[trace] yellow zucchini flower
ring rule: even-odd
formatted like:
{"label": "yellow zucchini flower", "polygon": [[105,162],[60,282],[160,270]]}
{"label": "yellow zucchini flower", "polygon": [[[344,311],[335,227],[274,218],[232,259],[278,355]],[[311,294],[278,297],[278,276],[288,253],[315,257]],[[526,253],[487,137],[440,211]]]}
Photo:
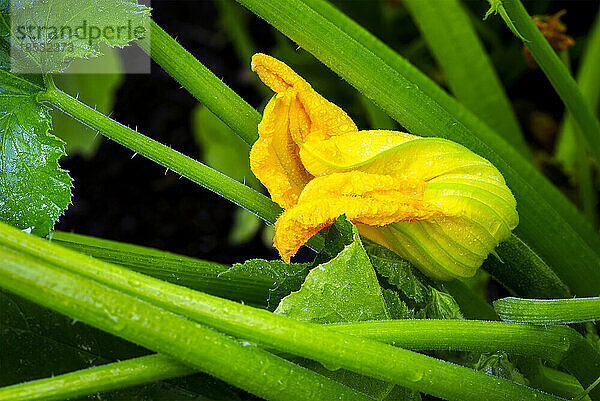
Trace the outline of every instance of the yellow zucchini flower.
{"label": "yellow zucchini flower", "polygon": [[515,200],[502,175],[490,162],[457,143],[442,138],[424,138],[402,132],[381,130],[360,130],[343,110],[325,99],[289,67],[280,61],[264,54],[254,54],[251,67],[276,94],[267,104],[259,128],[259,138],[251,149],[250,164],[253,172],[269,191],[272,198],[285,210],[275,223],[274,245],[286,263],[308,239],[343,214],[356,225],[362,235],[385,246],[411,262],[428,276],[438,279],[473,276],[483,261],[500,242],[508,238],[518,222]]}

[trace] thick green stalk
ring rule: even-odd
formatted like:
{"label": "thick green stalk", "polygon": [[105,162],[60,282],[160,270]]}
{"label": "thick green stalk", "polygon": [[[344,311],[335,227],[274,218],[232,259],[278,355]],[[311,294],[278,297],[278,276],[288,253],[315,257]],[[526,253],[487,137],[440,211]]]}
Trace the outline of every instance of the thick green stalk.
{"label": "thick green stalk", "polygon": [[[216,347],[214,355],[197,344],[187,346],[187,351],[171,348],[173,337],[187,341],[200,341],[195,333],[179,328],[184,323],[167,321],[166,315],[170,316],[175,311],[185,312],[185,316],[219,330],[278,351],[318,361],[328,366],[337,366],[371,377],[451,400],[478,400],[484,398],[491,400],[520,399],[557,400],[552,396],[546,395],[515,383],[382,343],[342,334],[315,324],[306,323],[181,287],[94,259],[24,233],[5,224],[0,224],[0,254],[3,260],[14,259],[14,263],[0,263],[0,285],[38,303],[69,314],[78,319],[121,336],[145,323],[168,338],[157,344],[133,340],[147,347],[188,362],[187,356],[200,351],[214,363],[214,358],[238,368],[235,357],[225,357],[220,353],[221,347]],[[75,296],[88,300],[101,308],[92,313],[76,305],[70,300]],[[149,314],[149,310],[141,310],[142,305],[158,309],[161,313]],[[127,314],[117,319],[115,324],[109,317],[116,312]],[[113,299],[113,292],[129,298],[121,300]],[[98,288],[102,296],[90,291],[91,287]],[[289,380],[295,380],[295,375],[288,375]],[[241,378],[230,383],[240,383]]]}
{"label": "thick green stalk", "polygon": [[[277,283],[267,276],[253,275],[234,275],[230,274],[225,277],[219,275],[229,268],[217,263],[205,261],[144,247],[71,233],[56,231],[52,234],[51,241],[102,260],[120,265],[141,273],[165,280],[169,282],[230,299],[242,301],[253,306],[264,307],[269,294],[269,290],[276,287]],[[497,320],[498,318],[491,306],[466,286],[458,281],[443,283],[458,303],[465,316],[471,319],[480,319]]]}
{"label": "thick green stalk", "polygon": [[64,271],[43,260],[33,258],[29,255],[0,247],[0,286],[36,303],[155,351],[169,355],[175,359],[198,370],[209,374],[254,394],[270,400],[320,400],[341,397],[348,400],[364,400],[369,399],[340,384],[265,351],[251,344],[242,342],[178,315],[84,277]]}
{"label": "thick green stalk", "polygon": [[373,321],[334,324],[326,326],[337,331],[392,344],[398,347],[416,350],[443,350],[487,352],[505,351],[506,353],[534,357],[538,357],[554,364],[559,364],[567,355],[570,345],[575,343],[581,339],[581,335],[574,330],[566,326],[541,327],[501,322],[470,320],[429,320],[409,319],[407,320]]}
{"label": "thick green stalk", "polygon": [[600,123],[596,117],[596,113],[591,108],[575,81],[556,53],[537,27],[519,0],[503,0],[502,4],[508,16],[513,22],[515,27],[526,39],[525,44],[574,118],[581,131],[591,153],[596,161],[600,161]]}
{"label": "thick green stalk", "polygon": [[500,299],[494,302],[494,308],[502,320],[511,322],[526,323],[544,325],[573,323],[600,320],[600,297],[581,298],[559,299],[544,300],[536,299],[526,299],[509,297]]}
{"label": "thick green stalk", "polygon": [[137,43],[155,61],[197,99],[216,115],[241,137],[248,144],[254,143],[258,137],[257,128],[261,115],[202,64],[153,21],[150,21],[150,40],[141,40]]}
{"label": "thick green stalk", "polygon": [[51,234],[50,241],[105,261],[123,266],[129,269],[180,285],[230,299],[242,300],[246,303],[260,305],[265,305],[270,289],[276,286],[272,279],[255,275],[246,277],[218,277],[230,268],[229,266],[145,247],[71,233],[56,231]]}
{"label": "thick green stalk", "polygon": [[491,127],[525,157],[529,158],[529,152],[515,115],[500,81],[484,48],[475,31],[468,14],[459,0],[430,1],[406,0],[404,3],[407,7],[433,54],[456,98],[490,127]]}
{"label": "thick green stalk", "polygon": [[527,161],[493,131],[392,50],[328,3],[320,0],[237,0],[252,11],[266,20],[320,60],[372,100],[410,131],[418,135],[444,137],[461,143],[494,163],[502,172],[517,199],[520,222],[515,232],[547,262],[561,279],[577,294],[594,295],[600,286],[600,237],[572,204]]}
{"label": "thick green stalk", "polygon": [[[51,241],[102,260],[120,265],[147,275],[214,295],[244,302],[253,306],[264,307],[269,294],[269,289],[275,288],[277,284],[270,277],[255,275],[235,276],[230,274],[225,277],[218,276],[230,268],[228,266],[144,247],[71,233],[56,231],[51,235]],[[492,307],[463,284],[457,281],[444,283],[459,304],[466,317],[473,319],[485,319],[494,320],[498,319]]]}
{"label": "thick green stalk", "polygon": [[103,365],[48,378],[0,388],[0,401],[53,401],[79,397],[99,392],[125,388],[156,381],[188,375],[194,373],[194,369],[184,365],[169,357],[158,354]]}
{"label": "thick green stalk", "polygon": [[[578,340],[581,336],[566,326],[553,326],[546,328],[517,324],[494,322],[447,320],[396,320],[385,321],[332,324],[325,327],[339,332],[377,340],[405,348],[424,350],[443,350],[489,352],[503,351],[511,354],[542,358],[556,365],[561,362],[569,348],[569,344]],[[142,384],[154,381],[191,374],[193,370],[168,357],[161,355],[151,355],[78,371],[50,378],[0,388],[0,400],[13,401],[56,400]]]}

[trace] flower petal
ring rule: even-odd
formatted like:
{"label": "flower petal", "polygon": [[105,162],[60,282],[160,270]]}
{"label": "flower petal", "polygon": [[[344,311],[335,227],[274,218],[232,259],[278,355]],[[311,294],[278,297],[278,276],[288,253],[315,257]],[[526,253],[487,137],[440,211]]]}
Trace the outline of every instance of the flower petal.
{"label": "flower petal", "polygon": [[270,56],[263,54],[255,54],[252,58],[252,70],[258,74],[261,80],[275,92],[280,94],[292,91],[296,94],[296,98],[292,104],[293,118],[290,122],[290,133],[296,142],[303,142],[311,138],[319,138],[323,139],[348,132],[357,131],[357,127],[349,116],[338,106],[328,101],[319,94],[303,79],[284,63]]}
{"label": "flower petal", "polygon": [[356,168],[377,158],[384,155],[386,151],[406,142],[420,138],[414,135],[396,131],[380,130],[371,130],[367,131],[355,131],[324,139],[313,138],[299,144],[301,148],[299,155],[304,166],[314,177],[335,172],[345,171]]}
{"label": "flower petal", "polygon": [[300,157],[305,168],[315,176],[353,170],[357,170],[401,177],[408,177],[428,181],[446,174],[471,174],[479,176],[483,179],[504,184],[504,178],[490,162],[457,143],[441,138],[424,138],[402,132],[390,131],[373,130],[369,131],[359,131],[348,133],[322,140],[311,140],[301,143]]}
{"label": "flower petal", "polygon": [[[311,140],[301,144],[300,158],[308,171],[313,175],[323,177],[348,172],[362,172],[374,177],[387,177],[404,182],[421,183],[424,189],[420,200],[428,209],[437,211],[425,219],[408,219],[393,221],[386,227],[359,226],[360,233],[391,249],[412,262],[429,276],[439,279],[449,279],[455,277],[470,277],[499,243],[507,238],[518,223],[516,202],[499,171],[488,161],[460,145],[441,138],[422,138],[407,134],[391,131],[358,131],[322,140]],[[366,221],[355,220],[368,224],[375,225]]]}
{"label": "flower petal", "polygon": [[344,172],[315,178],[305,187],[296,206],[288,209],[280,216],[275,225],[274,245],[278,249],[283,260],[287,262],[307,240],[321,229],[332,224],[335,219],[344,213],[350,221],[375,226],[383,226],[394,222],[427,219],[436,213],[437,209],[423,201],[424,186],[422,182],[390,177],[386,175],[370,174],[358,171]]}
{"label": "flower petal", "polygon": [[269,190],[273,199],[286,209],[277,221],[274,242],[285,262],[313,235],[343,213],[356,224],[362,234],[395,251],[412,262],[429,276],[440,279],[472,276],[483,261],[498,244],[509,236],[518,223],[516,202],[501,174],[490,162],[458,144],[441,138],[423,138],[402,132],[378,130],[359,131],[351,120],[340,108],[326,100],[312,89],[310,85],[283,63],[269,56],[258,54],[253,57],[252,67],[264,82],[278,94],[266,108],[259,130],[260,139],[253,147],[251,154],[251,168]]}
{"label": "flower petal", "polygon": [[259,125],[259,138],[252,147],[250,154],[250,166],[253,173],[269,191],[273,200],[283,208],[287,208],[295,204],[302,190],[312,177],[303,167],[298,154],[299,150],[289,133],[288,127],[290,122],[290,116],[291,102],[294,97],[293,93],[285,93],[273,97],[265,108],[262,121]]}
{"label": "flower petal", "polygon": [[353,122],[340,108],[326,100],[313,90],[311,86],[285,64],[269,56],[262,54],[255,54],[252,59],[252,68],[267,85],[277,93],[266,106],[258,128],[259,138],[252,148],[250,155],[250,166],[255,175],[269,191],[273,200],[285,209],[295,204],[302,189],[312,177],[303,166],[299,157],[299,148],[296,142],[310,138],[325,138],[357,129]]}

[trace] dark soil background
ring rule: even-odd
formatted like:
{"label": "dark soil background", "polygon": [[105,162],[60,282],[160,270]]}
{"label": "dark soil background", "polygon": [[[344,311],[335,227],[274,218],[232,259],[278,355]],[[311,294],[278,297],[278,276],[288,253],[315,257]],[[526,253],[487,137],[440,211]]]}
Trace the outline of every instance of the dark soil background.
{"label": "dark soil background", "polygon": [[[257,235],[249,244],[230,246],[227,240],[232,224],[232,215],[235,205],[171,172],[140,156],[132,158],[132,152],[108,140],[104,140],[94,158],[86,159],[76,156],[62,161],[62,165],[71,172],[75,182],[73,203],[57,225],[57,229],[148,246],[224,263],[232,263],[255,257],[274,258],[277,254]],[[199,158],[200,152],[191,133],[190,114],[197,101],[155,63],[150,75],[128,75],[118,93],[113,118],[126,125],[138,127],[139,131],[192,157]],[[258,107],[262,100],[249,76],[249,66],[240,63],[228,38],[218,25],[217,9],[211,1],[157,1],[152,2],[154,17],[158,24],[177,39],[181,44],[253,106]],[[539,166],[570,196],[576,196],[565,175],[551,160],[549,156],[563,111],[563,105],[540,70],[528,70],[523,60],[513,60],[508,66],[498,65],[499,73],[513,102]],[[568,26],[568,33],[578,40],[587,33],[598,8],[598,1],[549,1],[525,2],[532,13],[553,13],[564,8],[569,11],[563,19]],[[398,42],[420,35],[414,26],[383,27],[372,20],[374,7],[371,2],[341,1],[338,5],[354,18],[386,40],[391,37]],[[249,23],[253,39],[259,51],[268,52],[274,43],[271,27],[254,16]],[[501,34],[502,42],[516,42],[497,16],[486,23]],[[487,1],[468,2],[475,16],[484,14]],[[580,46],[576,46],[572,54],[576,64]],[[534,117],[542,115],[544,123],[542,128]],[[389,1],[400,8],[401,1]],[[415,59],[416,64],[428,62]]]}

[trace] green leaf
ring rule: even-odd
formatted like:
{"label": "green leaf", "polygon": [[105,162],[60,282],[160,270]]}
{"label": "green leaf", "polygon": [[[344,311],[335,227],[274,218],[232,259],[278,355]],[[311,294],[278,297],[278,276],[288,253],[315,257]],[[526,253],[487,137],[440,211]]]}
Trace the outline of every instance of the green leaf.
{"label": "green leaf", "polygon": [[42,88],[0,69],[0,220],[8,223],[16,227],[41,236],[46,236],[70,203],[72,180],[66,171],[61,169],[58,163],[59,158],[65,154],[64,142],[48,132],[51,127],[51,120],[47,107],[36,101],[36,95]]}
{"label": "green leaf", "polygon": [[425,277],[410,263],[389,250],[374,243],[366,242],[365,248],[372,264],[378,273],[387,279],[388,283],[397,288],[407,298],[416,304],[417,309],[412,311],[414,317],[409,315],[405,308],[411,310],[402,300],[398,299],[402,304],[398,305],[391,295],[384,293],[387,305],[392,311],[400,316],[409,316],[400,318],[412,318],[451,319],[464,319],[458,304],[451,294],[439,291],[433,287],[431,282]]}
{"label": "green leaf", "polygon": [[269,309],[273,310],[285,296],[299,289],[307,275],[309,264],[297,264],[295,263],[287,264],[280,260],[275,260],[269,261],[262,259],[248,260],[241,264],[235,264],[228,270],[218,275],[219,279],[235,279],[254,280],[261,279],[273,286],[269,290],[268,299],[265,299],[265,303]]}
{"label": "green leaf", "polygon": [[42,0],[34,2],[11,2],[10,10],[3,9],[2,23],[11,26],[11,70],[23,73],[41,73],[61,71],[68,67],[74,58],[88,58],[103,55],[100,46],[103,42],[111,47],[124,47],[133,41],[147,36],[149,32],[148,24],[150,9],[134,0],[113,0],[91,3],[87,0]]}
{"label": "green leaf", "polygon": [[353,242],[347,246],[333,259],[316,267],[309,273],[300,290],[289,295],[282,300],[275,313],[300,320],[325,324],[330,323],[349,322],[367,320],[382,320],[388,317],[380,287],[373,267],[361,243],[357,229],[353,228]]}
{"label": "green leaf", "polygon": [[430,297],[427,306],[425,307],[427,318],[432,319],[463,319],[463,317],[458,304],[450,294],[439,291],[432,287],[430,290]]}
{"label": "green leaf", "polygon": [[320,231],[324,238],[324,245],[315,258],[313,262],[313,266],[317,266],[327,262],[334,258],[347,246],[353,242],[353,226],[344,215],[337,218],[332,226],[327,227]]}
{"label": "green leaf", "polygon": [[522,384],[527,385],[527,381],[517,369],[510,361],[507,354],[502,352],[492,354],[482,355],[476,365],[475,369],[484,373],[500,377]]}
{"label": "green leaf", "polygon": [[373,266],[379,274],[385,277],[390,284],[395,286],[408,298],[413,300],[419,304],[425,302],[428,296],[428,288],[424,283],[426,279],[411,263],[402,258],[392,251],[388,249],[371,242],[366,242],[364,246]]}
{"label": "green leaf", "polygon": [[[406,303],[401,300],[396,292],[392,290],[388,289],[383,289],[383,295],[387,309],[391,319],[411,319],[415,318],[415,311],[407,306]],[[418,318],[422,318],[419,315]],[[425,317],[423,313],[423,318]]]}
{"label": "green leaf", "polygon": [[[352,227],[352,242],[346,246],[333,259],[316,267],[309,273],[300,290],[289,295],[282,300],[275,312],[279,314],[299,320],[325,324],[369,320],[384,320],[389,318],[384,299],[374,270],[363,247],[356,227],[352,226],[344,216],[338,218],[333,228],[338,233],[329,235],[330,243],[339,245],[348,226]],[[392,390],[393,385],[359,375],[353,372],[342,370],[332,372],[325,369],[318,364],[309,362],[308,366],[318,372],[348,385],[377,399],[382,399]]]}
{"label": "green leaf", "polygon": [[[95,60],[75,60],[64,74],[57,74],[54,78],[57,85],[68,93],[77,94],[79,99],[87,104],[91,105],[104,114],[108,114],[112,111],[116,92],[124,79],[122,74],[112,73],[91,74],[87,73],[76,73],[85,70],[87,64],[94,62],[95,68],[110,71],[122,71],[121,61],[116,49],[106,48],[103,55]],[[52,111],[54,133],[66,142],[66,151],[69,157],[79,154],[87,158],[93,155],[101,142],[102,136],[88,127],[75,121],[69,116],[58,110]]]}

